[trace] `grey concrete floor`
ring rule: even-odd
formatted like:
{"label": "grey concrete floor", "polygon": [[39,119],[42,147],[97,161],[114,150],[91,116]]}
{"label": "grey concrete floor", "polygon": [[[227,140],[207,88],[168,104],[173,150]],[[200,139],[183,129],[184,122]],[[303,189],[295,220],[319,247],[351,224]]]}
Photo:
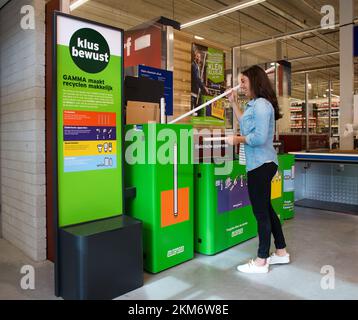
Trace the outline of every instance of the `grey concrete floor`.
{"label": "grey concrete floor", "polygon": [[[253,239],[214,256],[195,255],[195,259],[155,275],[145,273],[145,283],[143,287],[117,298],[121,300],[142,299],[204,299],[212,300],[229,299],[271,299],[275,300],[286,299],[358,299],[358,217],[354,216],[305,208],[296,207],[296,216],[293,220],[285,221],[284,230],[292,260],[291,265],[273,266],[268,274],[258,275],[250,275],[238,273],[236,269],[237,264],[242,263],[255,256],[257,248],[257,239]],[[53,294],[53,264],[49,262],[39,263],[33,262],[20,251],[4,240],[0,238],[0,299],[57,299]],[[26,264],[34,265],[36,274],[35,290],[23,291],[20,286],[21,277],[20,268]],[[324,290],[321,285],[327,275],[321,272],[323,266],[330,266],[334,272],[334,290]]]}

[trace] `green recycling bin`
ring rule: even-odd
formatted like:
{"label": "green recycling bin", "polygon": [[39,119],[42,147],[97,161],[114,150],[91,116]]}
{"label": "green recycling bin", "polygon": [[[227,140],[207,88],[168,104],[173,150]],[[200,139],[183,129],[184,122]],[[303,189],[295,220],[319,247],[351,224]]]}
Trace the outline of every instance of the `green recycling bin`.
{"label": "green recycling bin", "polygon": [[247,178],[245,166],[239,164],[239,160],[230,160],[232,165],[232,171],[227,174],[216,174],[216,171],[222,166],[214,163],[205,163],[195,164],[195,202],[194,206],[195,210],[195,251],[207,255],[212,255],[236,245],[257,235],[257,223],[252,211],[247,188]]}
{"label": "green recycling bin", "polygon": [[[195,251],[202,254],[213,255],[224,250],[257,236],[257,223],[253,213],[251,204],[249,198],[247,186],[247,175],[245,165],[240,165],[239,160],[227,160],[232,162],[232,171],[228,174],[216,174],[216,170],[222,166],[214,163],[205,163],[195,164],[195,176],[194,180],[195,200],[194,208],[195,216],[194,231],[195,247]],[[278,172],[273,179],[271,197],[272,204],[282,223],[283,223],[282,173],[279,169]]]}
{"label": "green recycling bin", "polygon": [[283,192],[282,201],[282,214],[284,220],[292,219],[294,216],[294,187],[295,165],[295,159],[294,155],[286,154],[280,154],[278,157],[280,170],[282,171],[283,179],[282,194]]}
{"label": "green recycling bin", "polygon": [[125,180],[126,187],[136,187],[136,197],[127,201],[126,212],[131,216],[143,222],[144,269],[152,273],[156,273],[191,259],[194,255],[193,196],[194,192],[193,187],[194,167],[192,159],[193,147],[193,136],[192,125],[178,125],[154,124],[132,125],[126,125]]}

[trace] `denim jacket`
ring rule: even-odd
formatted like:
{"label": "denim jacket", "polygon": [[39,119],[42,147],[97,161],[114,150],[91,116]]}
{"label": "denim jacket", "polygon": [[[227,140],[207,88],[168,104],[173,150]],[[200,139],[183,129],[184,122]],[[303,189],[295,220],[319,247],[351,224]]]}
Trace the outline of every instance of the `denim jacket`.
{"label": "denim jacket", "polygon": [[246,161],[246,170],[249,171],[253,170],[268,162],[274,162],[278,165],[277,153],[273,146],[274,133],[275,127],[275,120],[274,109],[271,103],[267,100],[263,98],[257,98],[259,99],[254,99],[248,102],[244,114],[239,119],[241,135],[246,137],[245,151]]}

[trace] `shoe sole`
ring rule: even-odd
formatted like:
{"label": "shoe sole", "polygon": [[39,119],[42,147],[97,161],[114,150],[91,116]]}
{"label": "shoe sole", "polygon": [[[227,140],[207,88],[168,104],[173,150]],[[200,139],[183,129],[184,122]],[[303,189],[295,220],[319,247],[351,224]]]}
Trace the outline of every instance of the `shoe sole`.
{"label": "shoe sole", "polygon": [[269,265],[279,265],[288,264],[291,262],[289,261],[287,262],[283,262],[269,263]]}
{"label": "shoe sole", "polygon": [[265,272],[248,272],[242,271],[237,268],[236,270],[241,273],[250,274],[264,274],[269,273],[269,270],[268,270]]}
{"label": "shoe sole", "polygon": [[265,272],[246,272],[238,270],[237,271],[244,274],[265,274],[269,273],[269,271]]}

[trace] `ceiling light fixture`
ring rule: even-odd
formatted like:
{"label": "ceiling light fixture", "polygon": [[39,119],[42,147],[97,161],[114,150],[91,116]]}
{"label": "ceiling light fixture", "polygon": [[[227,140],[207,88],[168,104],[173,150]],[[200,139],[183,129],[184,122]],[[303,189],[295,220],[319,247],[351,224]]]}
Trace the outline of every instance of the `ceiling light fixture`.
{"label": "ceiling light fixture", "polygon": [[76,0],[78,1],[74,1],[70,6],[70,11],[73,11],[85,3],[89,1],[90,0]]}
{"label": "ceiling light fixture", "polygon": [[205,38],[195,35],[194,38],[198,40],[204,40]]}
{"label": "ceiling light fixture", "polygon": [[267,0],[246,0],[234,5],[230,6],[227,8],[216,12],[207,16],[202,17],[192,21],[185,23],[181,25],[181,29],[187,28],[218,17],[234,12],[240,10],[244,9],[263,2]]}

